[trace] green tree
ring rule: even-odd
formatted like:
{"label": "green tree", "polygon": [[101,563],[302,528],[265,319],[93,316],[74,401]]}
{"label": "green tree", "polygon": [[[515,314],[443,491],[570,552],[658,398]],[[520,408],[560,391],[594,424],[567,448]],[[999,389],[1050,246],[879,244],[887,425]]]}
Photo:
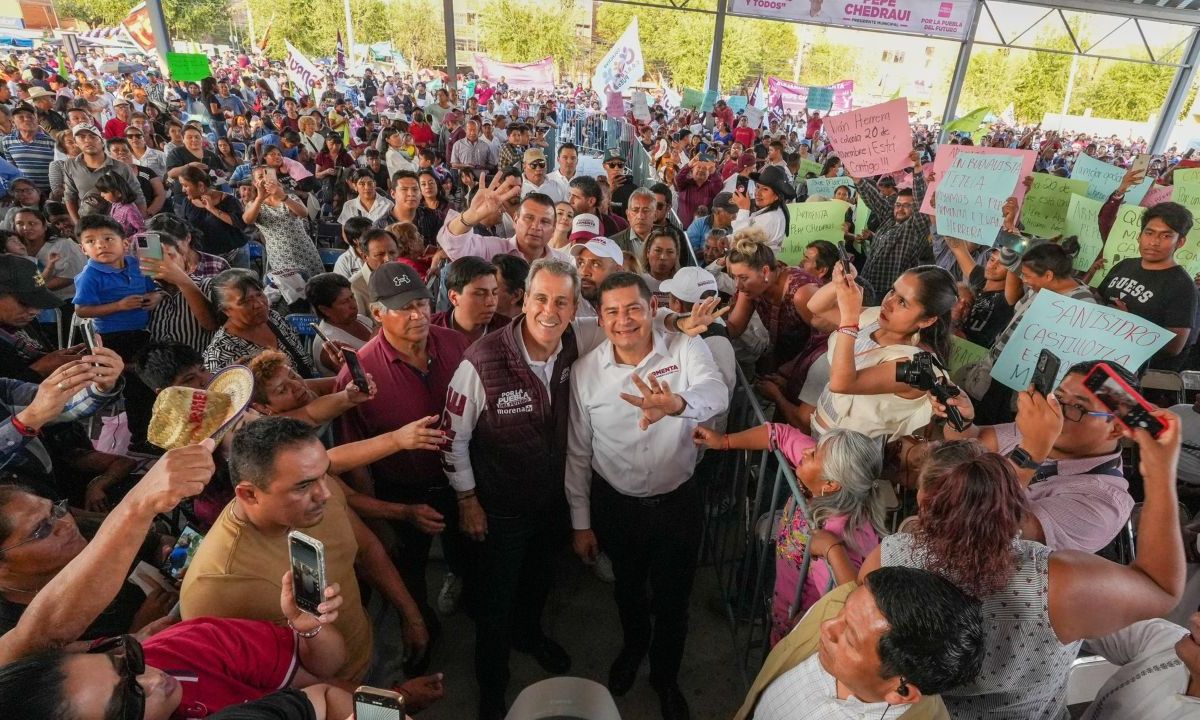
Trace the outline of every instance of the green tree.
{"label": "green tree", "polygon": [[[790,64],[796,53],[797,43],[793,24],[778,22],[731,17],[726,20],[721,62],[720,85],[727,90],[744,86],[752,86],[759,76],[786,75],[790,68]],[[755,48],[757,52],[745,52],[744,48]]]}
{"label": "green tree", "polygon": [[576,55],[578,44],[574,29],[575,4],[573,0],[560,0],[554,4],[529,3],[516,0],[490,0],[479,12],[481,45],[490,56],[505,62],[533,62],[552,54],[559,63],[567,63]]}
{"label": "green tree", "polygon": [[808,47],[802,59],[800,78],[802,84],[821,86],[829,85],[850,78],[855,79],[857,83],[862,84],[864,79],[855,74],[855,68],[864,68],[864,64],[859,62],[859,50],[852,46],[834,43],[824,38],[819,38]]}
{"label": "green tree", "polygon": [[1144,121],[1150,116],[1159,114],[1175,73],[1175,67],[1159,66],[1142,63],[1111,61],[1104,61],[1105,66],[1095,79],[1088,83],[1072,97],[1071,112],[1078,114],[1090,109],[1095,116],[1107,118],[1134,121]]}
{"label": "green tree", "polygon": [[1001,48],[972,54],[964,81],[959,107],[959,115],[980,107],[991,107],[995,113],[1000,114],[1013,100],[1014,87],[1016,80],[1013,61],[1009,49]]}
{"label": "green tree", "polygon": [[441,4],[431,0],[393,0],[388,7],[390,15],[390,36],[395,48],[413,68],[431,67],[445,64],[445,29]]}
{"label": "green tree", "polygon": [[[228,37],[229,10],[227,0],[162,0],[165,19],[173,37],[181,39],[200,41],[217,39],[222,40]],[[130,0],[59,0],[56,4],[56,10],[60,17],[72,17],[94,27],[107,27],[117,25],[137,3]]]}

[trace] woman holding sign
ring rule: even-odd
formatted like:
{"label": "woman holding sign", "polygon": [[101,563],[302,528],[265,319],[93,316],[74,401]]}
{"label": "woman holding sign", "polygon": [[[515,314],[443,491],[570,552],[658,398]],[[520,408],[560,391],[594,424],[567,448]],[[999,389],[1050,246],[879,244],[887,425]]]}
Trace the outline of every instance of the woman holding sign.
{"label": "woman holding sign", "polygon": [[942,361],[949,356],[951,312],[958,301],[957,285],[948,271],[933,265],[919,266],[900,274],[878,308],[863,308],[863,288],[856,281],[857,271],[837,263],[830,283],[816,292],[808,305],[815,321],[838,328],[831,336],[827,356],[828,382],[824,384],[819,362],[811,369],[800,398],[815,389],[820,389],[811,418],[812,434],[817,437],[835,427],[853,429],[872,437],[884,436],[893,440],[921,429],[930,421],[932,414],[925,409],[927,392],[897,379],[897,366],[909,363],[918,352],[929,352]]}

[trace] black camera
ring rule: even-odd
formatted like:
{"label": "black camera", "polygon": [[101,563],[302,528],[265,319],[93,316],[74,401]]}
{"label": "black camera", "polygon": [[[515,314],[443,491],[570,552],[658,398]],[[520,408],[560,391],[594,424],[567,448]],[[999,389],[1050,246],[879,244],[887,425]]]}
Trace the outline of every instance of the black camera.
{"label": "black camera", "polygon": [[958,431],[963,431],[966,425],[958,409],[946,403],[948,399],[956,396],[961,392],[959,388],[951,384],[935,373],[935,368],[947,372],[941,362],[930,352],[922,351],[915,354],[911,359],[898,362],[896,366],[896,380],[919,390],[930,392],[947,409],[947,421]]}

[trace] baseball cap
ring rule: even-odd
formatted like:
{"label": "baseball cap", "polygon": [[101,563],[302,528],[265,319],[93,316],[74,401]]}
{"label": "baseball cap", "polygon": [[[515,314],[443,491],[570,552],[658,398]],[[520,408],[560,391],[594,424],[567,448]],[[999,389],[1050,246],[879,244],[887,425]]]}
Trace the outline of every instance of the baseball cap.
{"label": "baseball cap", "polygon": [[606,150],[602,158],[602,162],[607,162],[611,160],[620,160],[622,163],[626,161],[619,148],[614,147]]}
{"label": "baseball cap", "polygon": [[88,132],[98,137],[102,137],[101,133],[93,124],[87,123],[77,123],[72,129],[72,135],[77,138],[81,133]]}
{"label": "baseball cap", "polygon": [[64,302],[47,288],[45,282],[35,263],[26,258],[15,255],[0,254],[0,287],[3,293],[14,296],[21,303],[39,309],[47,309],[59,307]]}
{"label": "baseball cap", "polygon": [[719,192],[714,198],[711,204],[711,209],[722,209],[728,212],[736,214],[738,209],[736,205],[733,201],[733,194],[729,192]]}
{"label": "baseball cap", "polygon": [[523,155],[523,162],[528,163],[536,161],[544,161],[546,158],[544,151],[540,148],[528,148]]}
{"label": "baseball cap", "polygon": [[716,295],[718,291],[717,281],[713,275],[702,268],[689,266],[679,269],[673,277],[660,284],[659,291],[672,295],[684,302],[693,303],[699,302],[708,296]]}
{"label": "baseball cap", "polygon": [[591,239],[601,235],[601,227],[600,222],[597,216],[589,213],[585,213],[574,216],[572,223],[571,232],[568,239],[572,242],[578,242]]}
{"label": "baseball cap", "polygon": [[36,115],[36,111],[33,106],[26,102],[21,102],[14,107],[10,114],[14,116],[21,113],[27,113]]}
{"label": "baseball cap", "polygon": [[575,244],[570,246],[571,255],[576,258],[584,250],[588,250],[598,257],[608,258],[619,265],[623,264],[624,256],[620,246],[610,239],[603,236],[598,236],[584,242]]}
{"label": "baseball cap", "polygon": [[704,152],[699,155],[694,159],[699,162],[709,162],[716,163],[716,157],[712,154],[708,152]]}
{"label": "baseball cap", "polygon": [[127,99],[120,97],[116,97],[112,103],[114,107],[123,105],[127,106],[131,104]]}
{"label": "baseball cap", "polygon": [[419,299],[433,299],[423,280],[416,270],[407,264],[396,262],[388,262],[372,273],[369,282],[369,293],[373,302],[379,302],[389,309],[398,310]]}

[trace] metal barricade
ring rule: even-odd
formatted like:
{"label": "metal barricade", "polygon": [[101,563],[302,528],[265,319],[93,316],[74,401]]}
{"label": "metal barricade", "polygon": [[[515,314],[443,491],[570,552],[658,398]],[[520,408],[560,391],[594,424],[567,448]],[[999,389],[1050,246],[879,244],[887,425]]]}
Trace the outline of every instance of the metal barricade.
{"label": "metal barricade", "polygon": [[[747,688],[768,653],[772,620],[771,611],[774,583],[775,527],[777,518],[790,497],[813,526],[807,504],[800,492],[791,464],[780,451],[740,451],[725,451],[715,478],[705,492],[706,517],[700,544],[700,563],[716,573],[721,604],[741,659],[739,670]],[[738,367],[736,386],[730,408],[727,432],[732,433],[758,426],[768,421],[748,379]],[[806,545],[796,595],[791,602],[791,614],[795,615],[811,562],[810,551]]]}

